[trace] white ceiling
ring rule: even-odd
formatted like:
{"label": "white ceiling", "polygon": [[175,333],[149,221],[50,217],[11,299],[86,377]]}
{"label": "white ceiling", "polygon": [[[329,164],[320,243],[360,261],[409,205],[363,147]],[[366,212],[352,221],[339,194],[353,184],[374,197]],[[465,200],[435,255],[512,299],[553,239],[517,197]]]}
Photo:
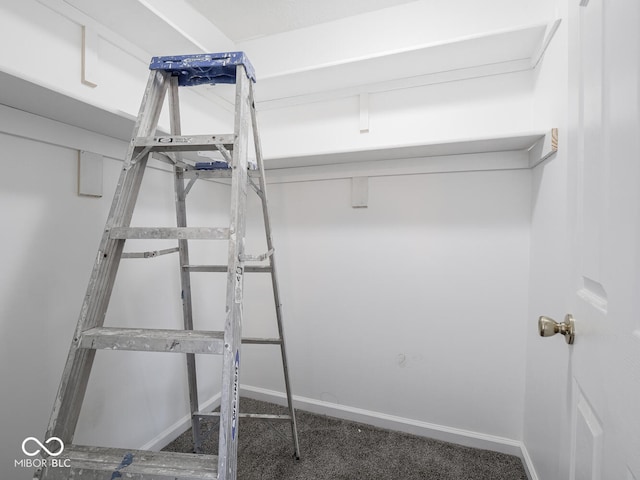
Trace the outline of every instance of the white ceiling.
{"label": "white ceiling", "polygon": [[335,20],[412,2],[417,0],[232,0],[187,0],[187,2],[203,15],[233,41],[237,43],[260,37],[303,28]]}

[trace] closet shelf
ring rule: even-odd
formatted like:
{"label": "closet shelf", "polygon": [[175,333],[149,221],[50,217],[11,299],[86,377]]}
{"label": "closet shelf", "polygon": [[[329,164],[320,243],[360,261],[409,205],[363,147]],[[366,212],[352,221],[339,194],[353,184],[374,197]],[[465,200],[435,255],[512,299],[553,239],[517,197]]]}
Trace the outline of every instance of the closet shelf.
{"label": "closet shelf", "polygon": [[[275,175],[282,176],[295,170],[297,176],[303,172],[312,173],[317,170],[327,171],[329,165],[333,171],[332,175],[342,175],[348,171],[359,172],[372,167],[390,174],[406,171],[416,172],[439,171],[487,170],[505,168],[532,168],[550,155],[558,145],[552,141],[551,130],[461,139],[452,139],[426,143],[395,145],[377,145],[359,149],[269,157],[265,158],[265,166]],[[101,105],[94,105],[30,81],[0,71],[0,103],[14,108],[104,135],[128,142],[136,119],[122,112],[110,110]],[[489,155],[493,152],[517,152],[506,162],[494,160],[505,155]],[[483,159],[468,159],[466,154],[485,154]]]}
{"label": "closet shelf", "polygon": [[546,132],[535,132],[502,136],[449,140],[440,142],[409,144],[394,146],[378,146],[360,149],[337,151],[315,154],[307,154],[265,158],[265,164],[268,169],[275,169],[374,161],[457,155],[479,153],[529,150],[537,142],[544,138]]}
{"label": "closet shelf", "polygon": [[7,72],[0,71],[0,104],[67,124],[124,141],[129,141],[135,124],[135,117],[124,112],[111,109],[104,105],[93,104],[71,96],[35,82],[24,79]]}
{"label": "closet shelf", "polygon": [[265,166],[269,171],[269,181],[274,182],[284,182],[339,178],[347,178],[357,176],[376,176],[475,171],[531,169],[554,154],[558,148],[557,129],[553,128],[546,131],[541,131],[442,141],[438,142],[391,146],[379,146],[353,150],[346,150],[316,154],[269,157],[265,158]]}
{"label": "closet shelf", "polygon": [[[384,52],[373,56],[363,57],[258,78],[256,89],[256,100],[261,110],[328,100],[366,93],[372,93],[461,80],[485,76],[535,69],[561,21],[557,20],[549,24],[536,24],[420,46],[408,49]],[[211,86],[210,92],[232,102],[233,90]]]}

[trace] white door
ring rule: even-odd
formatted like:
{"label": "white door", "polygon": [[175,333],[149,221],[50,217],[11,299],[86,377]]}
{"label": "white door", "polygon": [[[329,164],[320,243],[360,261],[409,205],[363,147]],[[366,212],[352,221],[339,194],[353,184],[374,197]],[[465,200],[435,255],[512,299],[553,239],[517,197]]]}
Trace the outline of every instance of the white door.
{"label": "white door", "polygon": [[567,416],[571,423],[570,480],[640,480],[640,114],[640,0],[570,0],[569,123],[569,155],[574,191],[570,193],[573,216],[573,285],[568,293],[568,309],[576,318],[576,335],[570,358],[572,407]]}

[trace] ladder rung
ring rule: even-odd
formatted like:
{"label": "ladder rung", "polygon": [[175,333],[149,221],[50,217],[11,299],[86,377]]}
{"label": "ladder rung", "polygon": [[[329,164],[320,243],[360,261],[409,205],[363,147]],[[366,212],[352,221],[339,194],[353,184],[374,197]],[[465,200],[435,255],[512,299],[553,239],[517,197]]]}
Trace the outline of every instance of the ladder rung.
{"label": "ladder rung", "polygon": [[168,136],[140,137],[135,140],[135,148],[141,150],[146,149],[150,152],[199,151],[218,150],[218,146],[224,147],[227,150],[232,150],[236,135],[232,134],[225,134],[221,135],[204,135],[182,136]]}
{"label": "ladder rung", "polygon": [[242,338],[242,343],[245,344],[266,344],[264,345],[273,344],[275,345],[283,343],[281,342],[283,341],[279,338],[262,338],[248,337],[244,337],[246,338]]}
{"label": "ladder rung", "polygon": [[153,479],[158,480],[194,480],[217,479],[217,456],[209,455],[200,455],[171,452],[157,452],[74,445],[66,445],[63,452],[55,459],[59,465],[70,465],[70,468],[57,467],[48,469],[47,479],[52,478],[58,479],[79,478],[90,480],[100,480],[112,478],[123,478],[139,480]]}
{"label": "ladder rung", "polygon": [[[224,273],[228,271],[228,265],[184,265],[182,268],[187,270],[191,272],[219,272]],[[245,273],[268,273],[272,271],[271,265],[248,265],[244,267]]]}
{"label": "ladder rung", "polygon": [[[273,420],[291,420],[291,416],[289,415],[261,414],[257,413],[240,413],[239,416],[241,418],[258,419]],[[193,414],[194,417],[205,418],[213,418],[220,417],[220,412],[214,412],[202,413],[198,412]]]}
{"label": "ladder rung", "polygon": [[215,240],[220,239],[229,239],[229,229],[221,227],[119,227],[112,227],[109,233],[110,239],[211,239]]}
{"label": "ladder rung", "polygon": [[[203,179],[216,178],[231,178],[232,174],[232,169],[203,170],[190,169],[183,172],[184,178],[190,179],[197,178]],[[260,178],[260,170],[251,170],[251,169],[247,171],[250,178]]]}
{"label": "ladder rung", "polygon": [[81,348],[96,349],[166,352],[204,354],[223,354],[224,332],[189,330],[118,328],[108,327],[99,327],[90,329],[82,333],[79,343]]}
{"label": "ladder rung", "polygon": [[123,252],[120,258],[155,258],[155,257],[169,254],[179,252],[178,246],[173,248],[165,249],[161,250],[140,252]]}

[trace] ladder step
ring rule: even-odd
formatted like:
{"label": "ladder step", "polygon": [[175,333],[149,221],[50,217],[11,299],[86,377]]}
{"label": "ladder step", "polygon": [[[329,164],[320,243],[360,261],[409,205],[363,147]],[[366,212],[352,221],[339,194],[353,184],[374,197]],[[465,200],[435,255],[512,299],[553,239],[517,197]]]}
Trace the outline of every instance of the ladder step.
{"label": "ladder step", "polygon": [[120,227],[112,227],[109,233],[110,239],[205,239],[222,240],[229,239],[229,229],[221,227]]}
{"label": "ladder step", "polygon": [[140,137],[136,138],[134,143],[137,150],[144,150],[150,152],[166,152],[209,151],[214,151],[221,147],[227,150],[232,150],[237,135],[232,134],[218,135],[166,136],[144,137]]}
{"label": "ladder step", "polygon": [[[191,179],[196,178],[200,179],[223,178],[231,178],[232,174],[232,169],[205,170],[189,169],[184,171],[183,176],[187,179]],[[251,178],[259,178],[261,174],[260,175],[260,170],[254,170],[248,169],[248,176]]]}
{"label": "ladder step", "polygon": [[224,332],[189,330],[116,328],[110,327],[99,327],[90,329],[82,333],[79,342],[80,348],[95,349],[165,352],[205,354],[223,354]]}
{"label": "ladder step", "polygon": [[243,337],[242,340],[242,344],[256,344],[273,345],[277,345],[282,344],[282,340],[279,338],[263,338],[247,337]]}
{"label": "ladder step", "polygon": [[[204,354],[223,354],[224,332],[218,331],[183,330],[165,329],[147,329],[104,327],[98,327],[87,330],[81,334],[79,344],[80,348],[91,349],[122,350]],[[283,342],[280,338],[264,338],[248,337],[241,340],[243,344],[279,345]]]}
{"label": "ladder step", "polygon": [[[238,416],[241,418],[257,419],[272,420],[291,420],[291,415],[262,414],[256,413],[240,413]],[[204,413],[198,412],[193,414],[194,417],[203,418],[213,418],[220,417],[220,412],[210,412]]]}
{"label": "ladder step", "polygon": [[[182,268],[191,272],[218,272],[225,273],[229,270],[227,265],[184,265]],[[268,273],[272,271],[272,267],[269,265],[248,265],[244,267],[244,273]]]}
{"label": "ladder step", "polygon": [[80,478],[88,480],[99,480],[121,478],[140,480],[196,480],[217,479],[217,456],[209,455],[200,455],[170,452],[156,452],[87,446],[75,445],[66,445],[62,454],[56,458],[57,465],[69,465],[69,468],[57,467],[46,468],[45,480],[67,480],[71,478]]}

